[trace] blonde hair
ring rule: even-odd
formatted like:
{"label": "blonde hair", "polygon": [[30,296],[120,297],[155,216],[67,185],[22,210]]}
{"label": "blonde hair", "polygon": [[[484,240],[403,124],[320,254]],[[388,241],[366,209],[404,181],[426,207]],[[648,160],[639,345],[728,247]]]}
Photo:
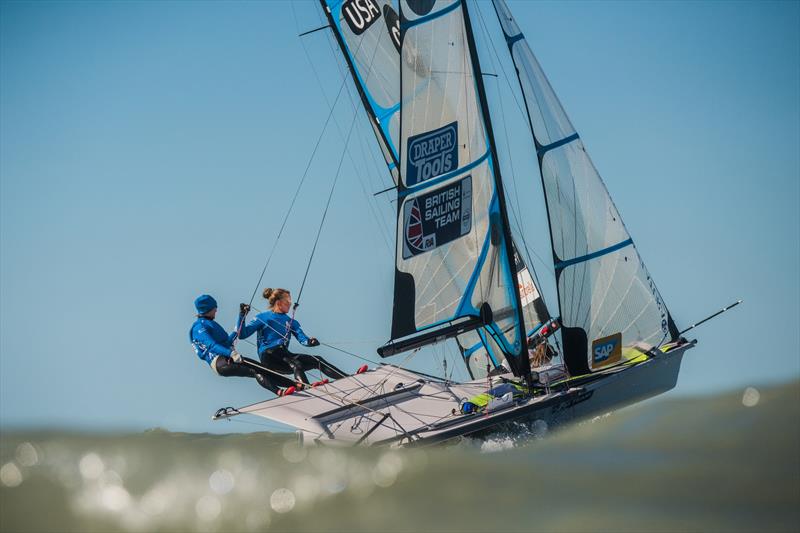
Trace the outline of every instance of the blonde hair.
{"label": "blonde hair", "polygon": [[290,295],[290,291],[282,288],[265,288],[263,292],[263,296],[269,303],[270,307],[274,307],[275,303],[281,300],[285,297]]}
{"label": "blonde hair", "polygon": [[535,368],[543,366],[550,362],[553,358],[553,354],[547,342],[541,342],[532,350],[531,357],[531,367]]}

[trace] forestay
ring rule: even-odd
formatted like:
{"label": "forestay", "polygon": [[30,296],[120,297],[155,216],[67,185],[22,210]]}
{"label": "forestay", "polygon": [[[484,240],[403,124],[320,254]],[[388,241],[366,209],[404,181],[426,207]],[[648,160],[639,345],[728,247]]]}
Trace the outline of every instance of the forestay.
{"label": "forestay", "polygon": [[626,348],[639,342],[654,347],[668,338],[677,338],[677,331],[667,309],[598,173],[504,1],[492,0],[518,74],[539,161],[549,220],[566,362],[572,374],[579,374],[618,362]]}
{"label": "forestay", "polygon": [[[423,332],[433,340],[485,326],[481,333],[489,336],[519,374],[527,373],[527,357],[523,357],[525,342],[512,248],[493,142],[466,5],[459,0],[404,0],[400,2],[402,55],[401,70],[400,179],[398,186],[398,220],[392,342]],[[462,319],[470,324],[456,331],[448,328]],[[403,350],[398,348],[380,351],[384,355]]]}
{"label": "forestay", "polygon": [[400,77],[399,59],[400,45],[400,25],[399,16],[388,0],[320,0],[350,70],[389,169],[395,183],[398,178],[398,153],[397,149],[399,137]]}

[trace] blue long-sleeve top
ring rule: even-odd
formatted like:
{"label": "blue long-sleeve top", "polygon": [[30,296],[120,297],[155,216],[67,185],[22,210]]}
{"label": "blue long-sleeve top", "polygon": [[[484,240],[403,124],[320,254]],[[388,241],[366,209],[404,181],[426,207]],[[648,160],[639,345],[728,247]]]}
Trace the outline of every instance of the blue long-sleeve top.
{"label": "blue long-sleeve top", "polygon": [[189,332],[189,339],[199,358],[205,361],[210,365],[216,356],[230,357],[234,339],[237,337],[235,332],[228,334],[216,321],[199,316],[192,326]]}
{"label": "blue long-sleeve top", "polygon": [[302,330],[298,321],[291,318],[288,314],[266,311],[259,314],[248,324],[241,328],[239,338],[247,338],[257,331],[257,343],[259,355],[266,350],[282,345],[289,346],[290,334],[295,336],[299,342],[305,346],[309,345],[309,338]]}

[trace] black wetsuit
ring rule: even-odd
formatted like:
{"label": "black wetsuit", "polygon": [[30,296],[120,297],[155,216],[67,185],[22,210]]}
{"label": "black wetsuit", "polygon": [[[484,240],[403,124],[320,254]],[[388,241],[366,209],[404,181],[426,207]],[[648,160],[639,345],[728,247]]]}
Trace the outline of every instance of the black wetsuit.
{"label": "black wetsuit", "polygon": [[278,346],[273,348],[267,349],[260,353],[260,358],[262,365],[271,370],[284,374],[294,374],[296,380],[306,384],[310,384],[305,372],[311,370],[318,370],[327,376],[333,379],[337,379],[347,376],[344,372],[329,363],[321,357],[303,354],[296,354],[291,352],[284,346]]}
{"label": "black wetsuit", "polygon": [[[230,357],[220,356],[214,360],[214,369],[218,375],[226,377],[254,377],[260,385],[278,395],[279,387],[285,387],[293,386],[294,382],[290,379],[284,376],[260,371],[241,362],[235,362]],[[259,364],[255,361],[248,358],[241,358],[252,364]]]}

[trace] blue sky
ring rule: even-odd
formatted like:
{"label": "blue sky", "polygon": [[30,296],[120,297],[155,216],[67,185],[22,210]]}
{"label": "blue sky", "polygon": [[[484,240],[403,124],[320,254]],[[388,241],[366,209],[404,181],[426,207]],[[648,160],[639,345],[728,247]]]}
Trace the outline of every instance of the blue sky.
{"label": "blue sky", "polygon": [[[317,3],[257,2],[2,2],[0,12],[0,424],[108,429],[161,427],[190,431],[240,431],[248,427],[209,422],[216,407],[252,403],[265,395],[251,380],[217,378],[195,357],[187,341],[194,296],[207,291],[219,299],[221,323],[230,328],[239,302],[248,300],[342,80],[342,66],[323,31],[303,38],[311,64],[296,34],[321,25]],[[698,348],[687,354],[674,395],[702,394],[794,379],[800,374],[800,6],[795,2],[510,2],[510,6],[600,172],[680,328],[741,297],[745,304],[697,330]],[[364,116],[360,114],[297,316],[308,333],[377,361],[374,348],[388,339],[391,306],[393,207],[388,196],[371,197],[389,183]],[[297,292],[343,145],[353,112],[347,94],[341,98],[261,286],[283,286]],[[503,99],[514,146],[527,138],[509,94]],[[324,347],[317,351],[348,370],[362,363]],[[532,245],[546,253],[547,230],[532,229]],[[438,371],[434,357],[413,361],[420,370]],[[489,4],[480,6],[489,28],[496,27]],[[531,195],[532,213],[542,213],[539,193]],[[499,78],[491,91],[505,91]]]}

